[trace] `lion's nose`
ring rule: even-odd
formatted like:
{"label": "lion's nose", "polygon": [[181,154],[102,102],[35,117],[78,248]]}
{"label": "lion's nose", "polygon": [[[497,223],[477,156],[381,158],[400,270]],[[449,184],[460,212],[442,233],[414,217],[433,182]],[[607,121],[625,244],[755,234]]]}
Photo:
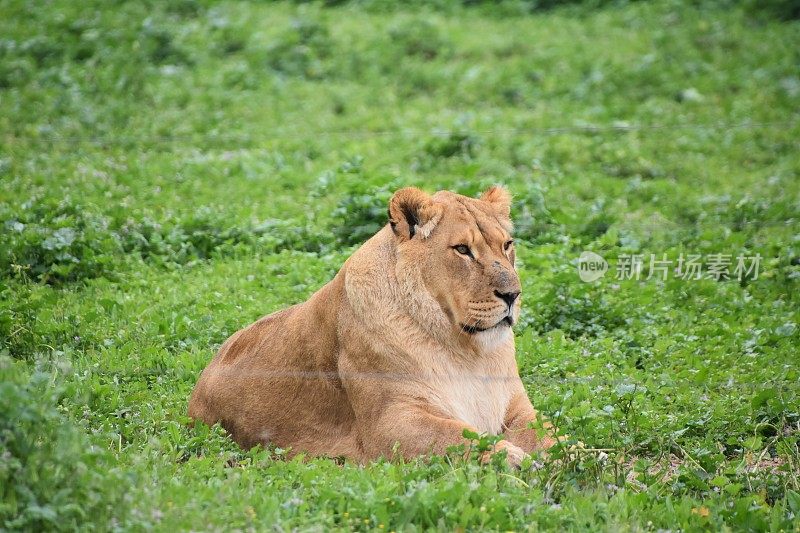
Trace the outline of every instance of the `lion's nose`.
{"label": "lion's nose", "polygon": [[504,301],[510,309],[521,292],[510,292],[502,293],[496,290],[495,289],[494,293],[497,297]]}

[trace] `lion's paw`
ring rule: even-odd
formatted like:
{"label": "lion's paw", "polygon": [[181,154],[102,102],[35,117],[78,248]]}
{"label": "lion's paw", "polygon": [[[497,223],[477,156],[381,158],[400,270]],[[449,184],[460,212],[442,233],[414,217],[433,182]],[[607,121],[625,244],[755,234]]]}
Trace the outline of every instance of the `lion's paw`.
{"label": "lion's paw", "polygon": [[505,451],[507,455],[506,458],[510,466],[515,468],[519,468],[523,460],[528,454],[521,448],[506,440],[500,440],[495,446],[492,455]]}

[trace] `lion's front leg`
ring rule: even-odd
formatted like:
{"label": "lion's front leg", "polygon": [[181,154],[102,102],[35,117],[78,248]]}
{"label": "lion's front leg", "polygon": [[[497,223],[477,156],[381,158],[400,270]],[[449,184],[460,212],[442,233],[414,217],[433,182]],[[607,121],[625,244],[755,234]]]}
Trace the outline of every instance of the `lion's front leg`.
{"label": "lion's front leg", "polygon": [[[403,458],[408,459],[430,454],[444,455],[449,447],[461,444],[468,445],[469,441],[463,437],[464,429],[477,433],[476,429],[465,422],[440,416],[420,406],[398,401],[385,409],[374,423],[361,423],[363,445],[366,456],[370,458],[389,457],[399,453]],[[493,453],[506,451],[509,463],[517,467],[525,455],[522,449],[506,440],[497,443]]]}
{"label": "lion's front leg", "polygon": [[524,389],[515,393],[510,402],[506,412],[504,424],[506,438],[512,443],[529,453],[540,450],[547,450],[557,442],[551,423],[545,421],[542,425],[547,432],[542,437],[536,427],[540,418],[532,405]]}

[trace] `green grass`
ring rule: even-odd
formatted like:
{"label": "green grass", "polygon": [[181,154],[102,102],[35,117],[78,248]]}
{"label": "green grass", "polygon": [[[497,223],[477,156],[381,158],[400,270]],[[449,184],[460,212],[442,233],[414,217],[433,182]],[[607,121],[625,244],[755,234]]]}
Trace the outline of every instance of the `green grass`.
{"label": "green grass", "polygon": [[[248,2],[31,2],[0,0],[0,397],[0,529],[192,530],[266,528],[386,530],[453,529],[693,530],[713,529],[797,531],[800,526],[800,286],[799,23],[739,5],[673,1],[566,7],[528,13],[525,4],[401,8],[376,1],[334,6]],[[386,201],[395,188],[410,185],[475,194],[498,181],[513,191],[525,305],[517,337],[519,368],[535,406],[593,451],[547,460],[540,469],[517,471],[453,457],[406,463],[382,461],[363,467],[329,459],[282,459],[282,449],[241,451],[218,428],[187,428],[186,401],[200,371],[226,336],[263,315],[302,300],[332,277],[354,248],[385,222]],[[613,279],[621,256],[712,254],[763,256],[758,280]],[[594,284],[580,282],[574,261],[586,249],[608,258],[612,270]]]}

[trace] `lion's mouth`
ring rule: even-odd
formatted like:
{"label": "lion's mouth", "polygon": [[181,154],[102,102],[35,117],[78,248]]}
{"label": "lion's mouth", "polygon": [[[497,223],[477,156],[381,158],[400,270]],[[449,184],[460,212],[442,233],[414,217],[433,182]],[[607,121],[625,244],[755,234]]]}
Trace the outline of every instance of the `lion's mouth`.
{"label": "lion's mouth", "polygon": [[475,325],[471,325],[461,324],[462,331],[463,331],[469,334],[474,334],[491,330],[500,327],[509,327],[513,326],[513,319],[509,314],[492,326],[488,327],[482,327]]}

